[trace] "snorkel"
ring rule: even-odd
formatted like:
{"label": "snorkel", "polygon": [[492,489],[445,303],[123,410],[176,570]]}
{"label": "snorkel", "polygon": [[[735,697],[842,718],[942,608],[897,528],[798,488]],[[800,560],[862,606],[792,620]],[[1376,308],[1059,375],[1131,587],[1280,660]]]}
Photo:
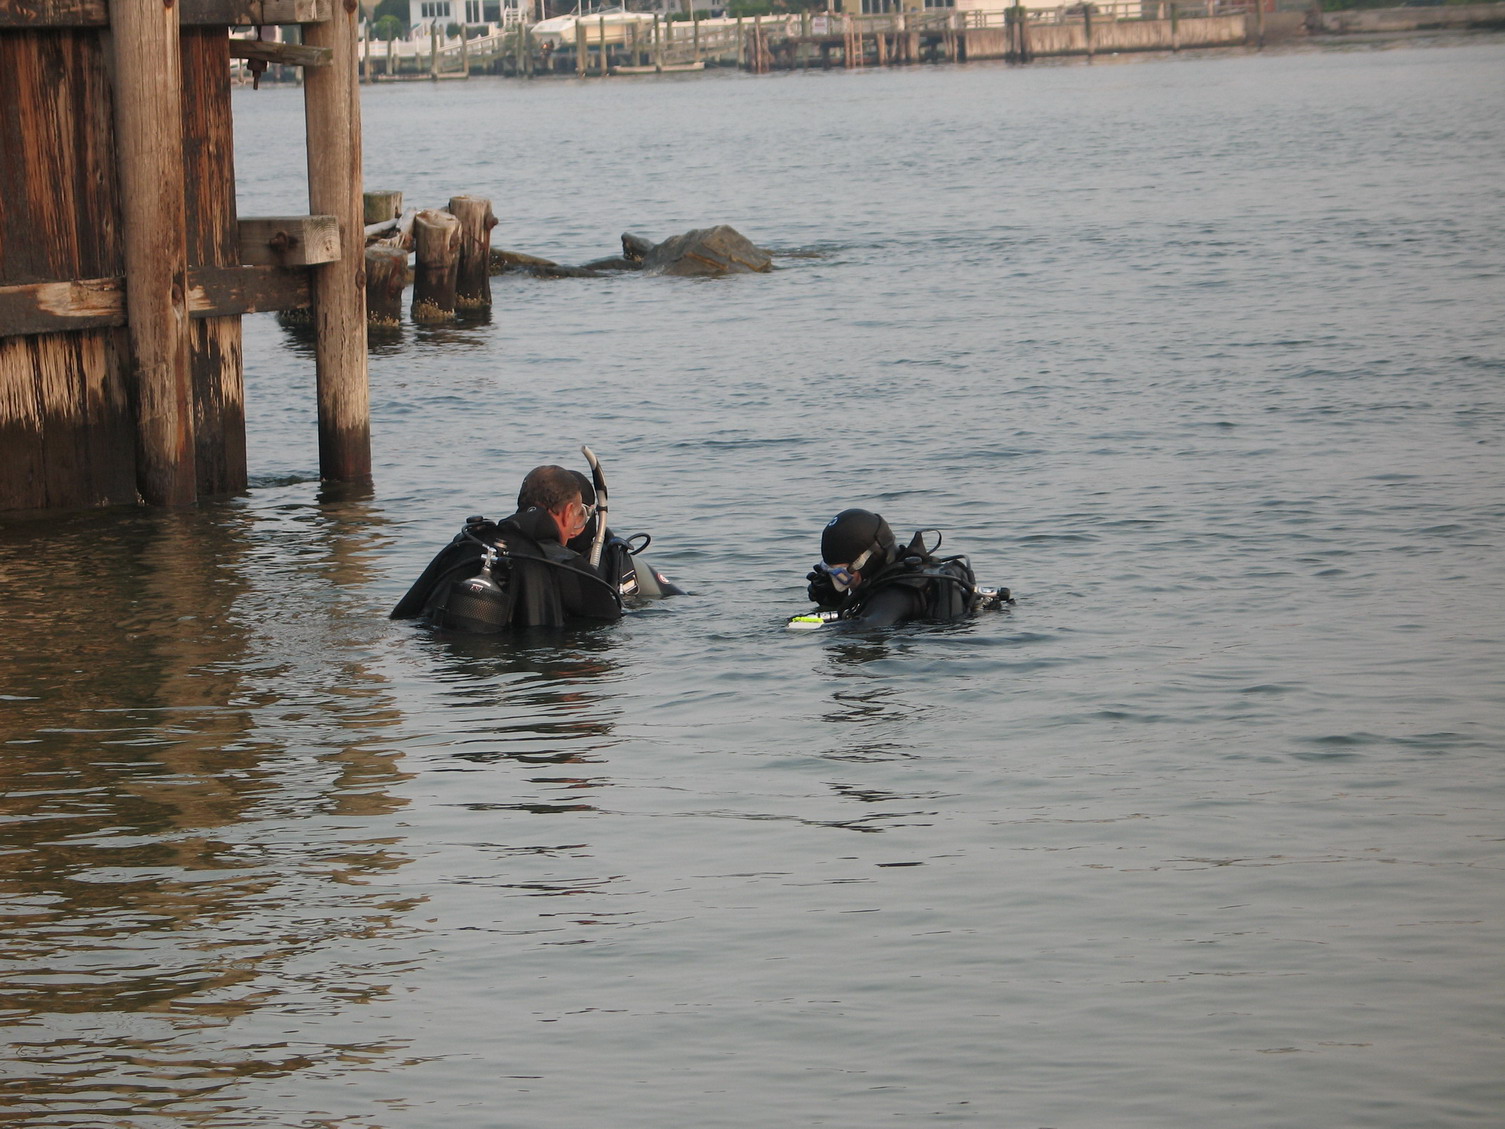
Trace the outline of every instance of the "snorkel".
{"label": "snorkel", "polygon": [[599,568],[606,534],[608,505],[607,486],[599,460],[589,446],[582,445],[580,449],[590,465],[596,497],[596,529],[588,561],[593,568]]}

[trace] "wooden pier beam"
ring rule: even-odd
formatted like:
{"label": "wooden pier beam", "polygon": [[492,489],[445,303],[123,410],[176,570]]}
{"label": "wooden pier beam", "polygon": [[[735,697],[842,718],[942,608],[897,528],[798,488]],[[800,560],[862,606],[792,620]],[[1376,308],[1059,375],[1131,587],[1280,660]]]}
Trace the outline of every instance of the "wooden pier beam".
{"label": "wooden pier beam", "polygon": [[126,307],[138,437],[137,480],[142,499],[154,505],[187,505],[196,500],[197,483],[193,418],[185,197],[182,128],[182,77],[177,7],[143,2],[111,5],[116,139],[121,191]]}
{"label": "wooden pier beam", "polygon": [[367,481],[371,471],[369,396],[366,337],[362,154],[357,57],[357,0],[334,0],[329,20],[304,27],[306,44],[331,48],[332,66],[306,70],[304,88],[310,206],[312,213],[335,216],[339,231],[340,259],[310,268],[314,305],[320,472],[325,479]]}

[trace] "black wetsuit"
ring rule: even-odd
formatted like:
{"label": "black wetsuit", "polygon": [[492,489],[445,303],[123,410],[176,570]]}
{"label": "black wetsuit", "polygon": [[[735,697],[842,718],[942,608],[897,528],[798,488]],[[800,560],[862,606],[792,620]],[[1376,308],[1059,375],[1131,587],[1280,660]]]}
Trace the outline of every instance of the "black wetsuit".
{"label": "black wetsuit", "polygon": [[819,606],[840,611],[842,620],[869,627],[881,627],[911,620],[946,622],[961,618],[974,610],[977,590],[973,573],[964,556],[937,558],[924,551],[919,533],[909,545],[899,551],[896,560],[870,576],[864,575],[860,584],[844,593],[837,592],[828,575],[819,571],[810,574],[809,598]]}
{"label": "black wetsuit", "polygon": [[485,633],[517,628],[562,625],[571,620],[614,621],[622,617],[621,599],[614,585],[607,583],[585,559],[559,543],[557,527],[550,513],[536,508],[516,513],[498,524],[476,517],[433,560],[391,613],[391,618],[426,618],[437,627]]}

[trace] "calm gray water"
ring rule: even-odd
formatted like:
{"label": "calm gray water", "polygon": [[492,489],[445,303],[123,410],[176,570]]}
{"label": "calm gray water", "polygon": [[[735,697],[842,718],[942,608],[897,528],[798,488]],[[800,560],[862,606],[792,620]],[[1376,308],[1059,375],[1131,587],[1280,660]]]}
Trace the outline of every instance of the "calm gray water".
{"label": "calm gray water", "polygon": [[[33,1126],[732,1129],[938,1124],[1065,1129],[1497,1126],[1505,1102],[1501,947],[1505,732],[1501,686],[1505,388],[1505,41],[1488,38],[1259,55],[647,81],[410,84],[364,91],[367,182],[429,207],[468,192],[494,200],[497,244],[573,263],[612,252],[618,238],[728,222],[779,255],[777,273],[712,281],[499,279],[489,322],[405,333],[373,348],[374,492],[320,494],[308,347],[266,316],[245,323],[253,491],[188,514],[114,512],[0,527],[4,763],[0,1118]],[[606,629],[463,645],[384,614],[467,512],[502,514],[529,466],[577,457],[583,441],[603,457],[619,531],[652,531],[651,560],[692,591]],[[900,533],[935,526],[1018,606],[964,625],[867,635],[787,634],[825,519],[848,504],[880,509]],[[237,93],[242,212],[303,212],[300,93]]]}

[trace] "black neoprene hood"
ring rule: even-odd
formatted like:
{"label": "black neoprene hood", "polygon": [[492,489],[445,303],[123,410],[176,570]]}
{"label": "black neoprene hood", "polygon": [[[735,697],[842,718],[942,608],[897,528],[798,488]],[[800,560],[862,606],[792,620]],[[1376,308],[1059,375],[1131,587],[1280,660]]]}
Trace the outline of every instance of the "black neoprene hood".
{"label": "black neoprene hood", "polygon": [[842,511],[828,523],[822,534],[821,553],[823,561],[829,564],[851,564],[866,551],[876,547],[884,558],[891,557],[895,544],[894,535],[882,517],[870,511],[855,508]]}

